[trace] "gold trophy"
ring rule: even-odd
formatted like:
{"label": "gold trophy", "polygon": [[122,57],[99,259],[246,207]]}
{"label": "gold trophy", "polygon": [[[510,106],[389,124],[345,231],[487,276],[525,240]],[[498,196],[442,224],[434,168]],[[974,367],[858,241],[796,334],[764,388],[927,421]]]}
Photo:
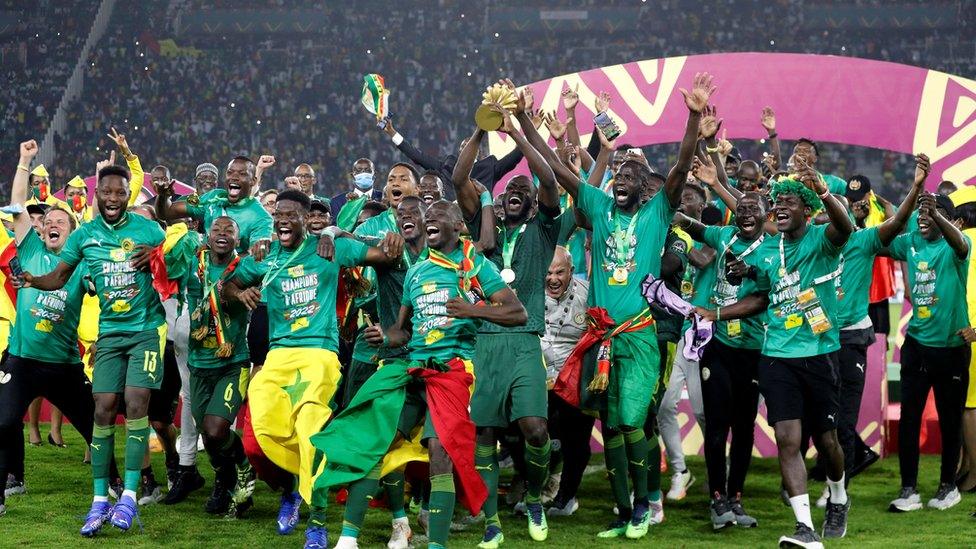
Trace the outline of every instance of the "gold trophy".
{"label": "gold trophy", "polygon": [[491,110],[491,105],[496,103],[513,113],[517,105],[518,99],[514,91],[506,87],[499,84],[494,84],[486,89],[483,95],[483,101],[476,111],[475,116],[475,121],[478,127],[486,131],[494,131],[499,129],[503,125],[504,119],[503,114]]}

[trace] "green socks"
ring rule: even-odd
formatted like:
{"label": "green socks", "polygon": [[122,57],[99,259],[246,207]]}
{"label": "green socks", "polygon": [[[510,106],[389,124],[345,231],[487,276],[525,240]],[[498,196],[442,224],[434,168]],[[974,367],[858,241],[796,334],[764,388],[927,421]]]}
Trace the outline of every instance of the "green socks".
{"label": "green socks", "polygon": [[492,525],[501,526],[498,516],[498,501],[497,497],[499,478],[499,470],[495,445],[488,446],[478,444],[475,450],[475,467],[487,487],[488,496],[482,508],[486,518],[486,527]]}
{"label": "green socks", "polygon": [[525,447],[525,463],[526,471],[527,491],[525,499],[527,503],[541,503],[541,494],[545,484],[548,479],[551,448],[551,440],[547,439],[544,445],[540,446],[534,446],[526,442]]}
{"label": "green socks", "polygon": [[126,420],[127,434],[125,448],[125,463],[124,488],[126,492],[130,491],[135,492],[139,486],[142,464],[147,451],[150,429],[148,416],[140,418]]}
{"label": "green socks", "polygon": [[647,460],[647,488],[649,501],[660,501],[662,497],[661,484],[661,449],[658,437],[656,435],[647,441],[649,449]]}
{"label": "green socks", "polygon": [[367,476],[352,483],[348,489],[348,496],[345,509],[341,536],[357,537],[362,526],[368,506],[370,500],[376,492],[379,482],[380,464],[377,464]]}
{"label": "green socks", "polygon": [[108,494],[110,462],[114,451],[114,444],[115,424],[106,426],[95,425],[93,429],[92,441],[90,445],[91,449],[91,460],[94,483],[94,497],[103,498],[107,501]]}
{"label": "green socks", "polygon": [[649,451],[649,444],[642,429],[637,428],[624,434],[625,444],[628,461],[628,466],[633,485],[635,501],[647,500],[647,489],[648,477],[647,462]]}
{"label": "green socks", "polygon": [[308,523],[309,527],[325,527],[326,523],[326,507],[323,506],[311,505]]}
{"label": "green socks", "polygon": [[405,474],[401,471],[394,471],[385,476],[381,481],[387,497],[389,507],[391,511],[393,519],[404,518],[406,515],[404,504],[405,492]]}
{"label": "green socks", "polygon": [[449,474],[431,475],[431,486],[429,528],[429,547],[446,546],[455,505],[455,491],[453,475]]}
{"label": "green socks", "polygon": [[619,511],[620,519],[629,520],[632,508],[627,476],[628,470],[628,462],[624,436],[620,431],[604,431],[604,453],[607,471],[613,496]]}

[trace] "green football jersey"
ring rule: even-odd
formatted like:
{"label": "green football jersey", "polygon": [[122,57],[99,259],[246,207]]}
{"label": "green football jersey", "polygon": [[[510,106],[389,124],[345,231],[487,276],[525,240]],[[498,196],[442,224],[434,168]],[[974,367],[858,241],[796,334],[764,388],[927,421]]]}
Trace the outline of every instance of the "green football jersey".
{"label": "green football jersey", "polygon": [[235,274],[236,279],[245,287],[260,285],[267,302],[270,348],[320,348],[336,352],[338,348],[338,333],[336,313],[336,293],[340,268],[360,265],[365,261],[367,246],[350,238],[336,238],[334,260],[328,261],[317,255],[318,236],[307,235],[294,251],[284,248],[275,241],[264,261],[258,262],[249,256],[243,259]]}
{"label": "green football jersey", "polygon": [[872,280],[872,274],[875,257],[883,248],[876,227],[858,230],[851,234],[843,250],[841,257],[841,275],[835,279],[835,289],[837,293],[839,306],[837,319],[840,329],[856,324],[868,316],[869,300],[869,291]]}
{"label": "green football jersey", "polygon": [[[17,291],[16,320],[12,327],[9,343],[10,355],[56,364],[75,364],[80,362],[78,342],[78,327],[82,302],[86,289],[85,276],[87,272],[85,266],[78,266],[62,289],[51,291],[42,291],[35,288],[21,288]],[[35,231],[30,230],[22,242],[17,245],[17,254],[22,268],[36,276],[49,273],[60,261],[59,255],[48,250]]]}
{"label": "green football jersey", "polygon": [[246,253],[253,244],[261,240],[270,240],[272,233],[272,218],[260,203],[251,196],[232,204],[227,201],[225,189],[215,189],[203,195],[200,199],[198,205],[187,204],[188,215],[201,222],[204,233],[208,232],[211,225],[216,218],[223,216],[231,217],[237,223],[239,230],[239,241],[237,249],[238,253]]}
{"label": "green football jersey", "polygon": [[[749,263],[755,251],[763,245],[764,239],[751,241],[747,241],[737,238],[738,229],[734,226],[721,227],[711,226],[704,229],[703,242],[717,252],[713,263],[712,290],[695,292],[704,296],[705,304],[700,306],[712,309],[734,303],[749,295],[757,293],[756,281],[745,277],[739,285],[730,284],[725,275],[725,256],[727,251],[731,251],[738,258]],[[763,315],[728,321],[715,322],[715,337],[722,343],[731,347],[745,349],[761,349],[764,337]]]}
{"label": "green football jersey", "polygon": [[165,313],[159,295],[152,285],[152,276],[149,272],[135,269],[130,263],[136,247],[141,245],[158,246],[164,239],[165,233],[157,222],[126,212],[116,224],[110,225],[99,217],[85,223],[70,235],[60,255],[60,259],[69,265],[76,266],[83,263],[92,279],[100,301],[99,334],[139,332],[156,329],[165,323]]}
{"label": "green football jersey", "polygon": [[[229,265],[214,265],[207,261],[207,271],[206,280],[201,280],[199,269],[194,269],[187,278],[186,292],[190,314],[190,334],[204,327],[208,328],[205,336],[201,341],[190,336],[188,347],[189,354],[188,361],[191,366],[198,368],[217,368],[249,361],[249,353],[246,333],[249,318],[247,310],[239,304],[220,303],[224,340],[233,346],[231,357],[220,358],[215,355],[218,348],[216,321],[211,311],[209,296],[203,293],[213,287],[219,300],[222,282],[230,279],[234,274],[226,272]],[[206,252],[208,260],[210,253]]]}

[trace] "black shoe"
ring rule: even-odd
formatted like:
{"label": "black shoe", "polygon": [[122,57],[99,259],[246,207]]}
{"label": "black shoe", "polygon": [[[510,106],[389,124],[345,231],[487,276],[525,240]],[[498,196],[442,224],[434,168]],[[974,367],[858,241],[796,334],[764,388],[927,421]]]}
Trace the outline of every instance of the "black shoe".
{"label": "black shoe", "polygon": [[63,441],[59,443],[55,442],[53,436],[50,432],[47,437],[47,440],[50,445],[60,448],[67,448],[67,446]]}
{"label": "black shoe", "polygon": [[754,528],[758,526],[758,521],[753,517],[747,514],[741,502],[741,494],[736,494],[735,498],[729,500],[730,507],[735,517],[735,522],[737,526],[747,528]]}
{"label": "black shoe", "polygon": [[726,497],[716,492],[710,503],[710,514],[713,530],[719,530],[735,524],[735,516],[729,503]]}
{"label": "black shoe", "polygon": [[860,458],[856,464],[852,466],[847,478],[850,479],[864,471],[870,466],[879,460],[880,455],[869,448],[868,448],[859,456]]}
{"label": "black shoe", "polygon": [[230,487],[226,481],[218,474],[215,479],[212,491],[205,505],[205,510],[208,514],[223,515],[227,515],[230,509],[232,501]]}
{"label": "black shoe", "polygon": [[179,503],[185,500],[192,492],[201,488],[205,485],[205,479],[200,475],[195,466],[188,468],[181,468],[178,474],[173,481],[172,486],[166,496],[162,501],[163,504],[168,505]]}
{"label": "black shoe", "polygon": [[831,503],[828,499],[823,526],[822,535],[824,539],[832,538],[834,539],[843,538],[846,534],[848,513],[851,506],[851,499],[849,495],[845,504],[837,504]]}
{"label": "black shoe", "polygon": [[779,541],[779,547],[783,548],[788,547],[800,547],[806,549],[823,549],[824,546],[819,537],[813,529],[806,525],[798,522],[794,534],[789,536],[782,536]]}

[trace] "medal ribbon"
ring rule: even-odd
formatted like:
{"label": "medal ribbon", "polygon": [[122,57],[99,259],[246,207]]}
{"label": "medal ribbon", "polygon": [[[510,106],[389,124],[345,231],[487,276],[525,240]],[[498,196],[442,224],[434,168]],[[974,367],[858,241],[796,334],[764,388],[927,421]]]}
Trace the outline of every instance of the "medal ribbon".
{"label": "medal ribbon", "polygon": [[515,244],[518,239],[525,230],[527,225],[523,223],[517,231],[514,231],[514,235],[510,237],[509,236],[507,227],[503,225],[502,229],[503,237],[503,248],[502,252],[503,264],[503,269],[511,269]]}
{"label": "medal ribbon", "polygon": [[459,264],[453,261],[440,251],[429,248],[429,260],[436,265],[456,272],[459,278],[459,286],[462,291],[467,292],[474,288],[481,290],[481,287],[477,277],[480,268],[476,269],[474,260],[475,252],[474,243],[468,238],[461,239],[463,257]]}
{"label": "medal ribbon", "polygon": [[[306,235],[303,239],[301,244],[279,268],[273,272],[269,270],[263,278],[261,286],[262,290],[268,286],[272,280],[278,276],[284,269],[288,267],[297,256],[301,253],[310,238]],[[281,248],[279,246],[279,252],[276,256],[280,255]]]}
{"label": "medal ribbon", "polygon": [[[725,247],[719,259],[718,271],[724,279],[725,273],[725,264],[726,266],[725,256],[739,238],[738,234],[735,234]],[[765,238],[765,235],[763,234],[751,244],[740,254],[739,253],[736,257],[741,260],[750,254],[761,245]]]}
{"label": "medal ribbon", "polygon": [[[227,342],[223,322],[221,303],[216,291],[218,285],[229,278],[240,262],[240,256],[234,257],[216,280],[212,282],[209,279],[209,261],[207,250],[203,249],[199,252],[198,269],[198,274],[202,284],[202,302],[200,310],[205,309],[203,303],[207,304],[210,317],[214,319],[217,347],[215,354],[218,358],[226,358],[232,355],[234,344]],[[201,332],[195,335],[195,339],[203,340],[209,330],[209,318],[201,328]]]}

